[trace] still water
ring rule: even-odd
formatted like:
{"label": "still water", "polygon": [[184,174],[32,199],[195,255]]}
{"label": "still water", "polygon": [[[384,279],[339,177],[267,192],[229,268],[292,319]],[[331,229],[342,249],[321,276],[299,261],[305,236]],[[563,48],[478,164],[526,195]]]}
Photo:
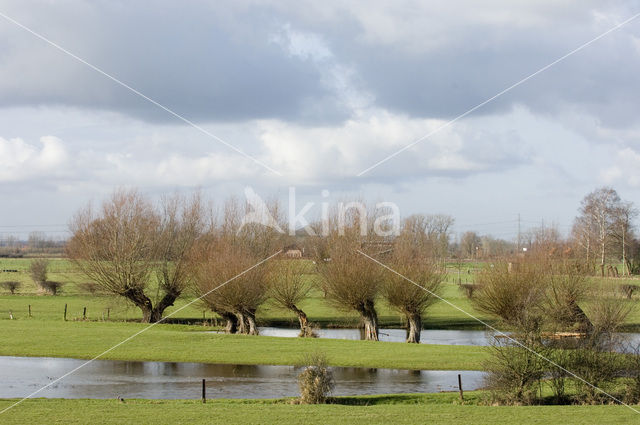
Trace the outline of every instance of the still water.
{"label": "still water", "polygon": [[[207,378],[207,398],[275,398],[299,395],[296,378],[302,369],[293,366],[231,365],[191,363],[96,360],[42,391],[33,397],[62,398],[98,398],[197,399],[201,394],[201,379]],[[479,371],[416,371],[389,369],[351,368],[332,368],[336,383],[334,395],[353,395],[432,392],[457,390],[457,373],[462,375],[463,389],[470,390],[480,388],[483,384],[484,373]],[[84,363],[84,360],[55,358],[0,357],[0,376],[2,380],[0,387],[0,398],[12,398],[25,397]]]}
{"label": "still water", "polygon": [[[477,330],[421,330],[421,343],[428,344],[455,345],[462,345],[485,346],[489,345],[490,338],[485,331]],[[318,329],[316,332],[319,338],[342,339],[359,340],[364,338],[364,333],[363,329],[350,328],[351,329]],[[259,327],[260,335],[266,336],[289,337],[297,337],[300,329],[269,327]],[[402,329],[380,329],[379,337],[380,341],[398,342],[404,342],[406,339],[406,330]]]}

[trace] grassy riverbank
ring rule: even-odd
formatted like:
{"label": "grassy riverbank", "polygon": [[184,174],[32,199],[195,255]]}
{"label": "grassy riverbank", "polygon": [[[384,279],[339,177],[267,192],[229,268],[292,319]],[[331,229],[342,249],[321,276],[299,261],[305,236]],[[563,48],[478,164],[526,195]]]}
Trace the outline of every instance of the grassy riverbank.
{"label": "grassy riverbank", "polygon": [[[282,338],[259,336],[223,335],[200,332],[203,328],[183,325],[156,325],[106,354],[104,359],[249,364],[269,364],[292,365],[298,364],[303,354],[320,351],[326,354],[331,365],[410,369],[459,370],[469,370],[480,369],[487,354],[483,347],[434,345],[323,339]],[[30,320],[1,320],[0,333],[4,335],[0,350],[0,355],[11,356],[40,356],[82,358],[92,358],[145,328],[144,324],[116,322],[53,322]]]}
{"label": "grassy riverbank", "polygon": [[[1,415],[0,420],[3,424],[84,424],[88,423],[115,424],[129,423],[158,425],[180,423],[199,424],[210,423],[231,424],[239,423],[246,424],[280,423],[293,424],[371,424],[386,423],[403,424],[432,423],[457,425],[462,423],[485,424],[548,424],[553,423],[574,424],[628,424],[637,421],[637,414],[623,406],[484,406],[476,404],[483,396],[482,392],[466,393],[466,405],[460,405],[456,394],[448,393],[432,394],[350,397],[336,398],[335,404],[321,405],[293,405],[290,400],[210,400],[205,404],[195,400],[127,400],[123,403],[113,400],[77,400],[43,399],[28,400]],[[13,403],[9,400],[0,400],[0,410]]]}

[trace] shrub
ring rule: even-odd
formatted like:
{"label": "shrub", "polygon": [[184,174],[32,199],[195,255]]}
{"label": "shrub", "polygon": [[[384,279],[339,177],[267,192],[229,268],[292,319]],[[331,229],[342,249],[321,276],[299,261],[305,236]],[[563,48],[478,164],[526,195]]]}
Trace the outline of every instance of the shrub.
{"label": "shrub", "polygon": [[64,283],[52,281],[45,281],[40,284],[41,288],[45,290],[48,293],[52,295],[57,295],[61,288],[63,284]]}
{"label": "shrub", "polygon": [[485,365],[487,372],[486,383],[491,392],[493,397],[496,402],[513,405],[527,405],[534,404],[537,399],[538,384],[545,374],[547,363],[538,353],[542,354],[547,351],[543,346],[531,344],[532,338],[524,338],[519,342],[523,345],[516,344],[512,340],[500,341],[496,339],[492,346],[492,355]]}
{"label": "shrub", "polygon": [[98,292],[100,288],[98,284],[94,282],[85,282],[78,284],[78,286],[83,292],[89,293],[93,295],[97,293]]}
{"label": "shrub", "polygon": [[42,286],[42,283],[47,281],[47,275],[49,260],[42,258],[31,260],[29,272],[32,279],[36,284]]}
{"label": "shrub", "polygon": [[606,394],[612,391],[617,377],[621,375],[624,368],[620,355],[615,352],[599,351],[595,349],[579,349],[571,351],[569,369],[583,380],[574,379],[576,390],[576,398],[578,402],[585,404],[599,404],[611,401]]}
{"label": "shrub", "polygon": [[554,396],[554,402],[557,404],[564,404],[569,400],[566,392],[567,381],[571,378],[567,371],[571,367],[570,363],[571,359],[571,351],[566,349],[556,349],[551,352],[549,357],[556,365],[550,365],[549,378],[549,384]]}
{"label": "shrub", "polygon": [[633,294],[633,293],[637,291],[639,287],[638,285],[628,284],[622,284],[624,285],[620,285],[620,291],[625,295],[627,299],[631,299]]}
{"label": "shrub", "polygon": [[21,286],[21,283],[16,281],[7,281],[1,283],[2,287],[9,291],[13,295],[17,289]]}
{"label": "shrub", "polygon": [[460,289],[464,291],[465,295],[468,299],[472,299],[474,295],[474,292],[478,289],[479,285],[475,284],[459,284]]}
{"label": "shrub", "polygon": [[545,285],[544,280],[545,276],[544,267],[534,263],[521,263],[516,267],[509,267],[507,263],[503,262],[486,267],[478,276],[480,286],[471,302],[478,310],[496,317],[509,327],[529,331],[537,327],[543,315],[541,307],[545,293]]}
{"label": "shrub", "polygon": [[625,396],[625,402],[629,404],[638,404],[640,401],[640,343],[627,346],[626,352],[630,353],[625,358],[626,361],[625,368],[629,376],[624,392]]}
{"label": "shrub", "polygon": [[300,391],[300,404],[321,404],[326,402],[327,397],[335,387],[332,371],[328,368],[325,354],[312,354],[305,358],[306,368],[298,375],[298,380]]}

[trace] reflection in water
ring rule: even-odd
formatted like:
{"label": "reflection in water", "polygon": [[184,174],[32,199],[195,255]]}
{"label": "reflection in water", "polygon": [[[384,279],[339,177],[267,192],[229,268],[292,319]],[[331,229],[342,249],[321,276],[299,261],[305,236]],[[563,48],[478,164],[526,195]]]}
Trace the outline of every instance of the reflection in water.
{"label": "reflection in water", "polygon": [[[421,335],[421,343],[428,344],[457,345],[464,345],[485,346],[489,345],[490,338],[485,331],[463,330],[422,330]],[[364,339],[364,331],[361,327],[360,329],[353,328],[349,329],[320,329],[316,331],[319,338],[362,340]],[[407,334],[405,329],[380,329],[379,339],[382,341],[395,342],[402,342],[406,341]],[[298,329],[269,327],[261,327],[259,330],[261,335],[267,336],[290,337],[297,337],[299,333]]]}
{"label": "reflection in water", "polygon": [[[302,369],[291,366],[235,365],[163,362],[139,362],[96,360],[36,395],[37,397],[66,398],[112,398],[187,399],[200,397],[201,378],[207,378],[207,393],[209,398],[272,398],[298,395],[297,376]],[[335,395],[407,393],[450,391],[457,389],[457,373],[462,374],[464,388],[470,390],[479,388],[482,384],[484,373],[477,371],[416,371],[389,369],[351,368],[332,368],[336,381]],[[0,398],[17,398],[26,396],[85,362],[75,359],[0,357],[0,374],[3,384],[0,388]]]}

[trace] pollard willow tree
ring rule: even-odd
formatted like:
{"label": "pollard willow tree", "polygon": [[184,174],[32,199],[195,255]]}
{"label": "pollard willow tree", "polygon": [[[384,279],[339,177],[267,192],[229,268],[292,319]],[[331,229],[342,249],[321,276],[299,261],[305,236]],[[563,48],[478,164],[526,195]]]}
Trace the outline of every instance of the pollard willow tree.
{"label": "pollard willow tree", "polygon": [[414,244],[416,231],[422,233],[423,229],[417,229],[409,224],[413,221],[406,221],[401,233],[394,241],[393,250],[386,256],[390,258],[389,265],[394,272],[386,270],[381,292],[388,304],[405,316],[407,323],[407,343],[419,343],[422,329],[422,318],[429,307],[438,301],[441,285],[446,275],[443,268],[423,248]]}
{"label": "pollard willow tree", "polygon": [[77,212],[70,225],[72,236],[67,246],[67,255],[75,266],[107,293],[125,298],[142,310],[143,322],[156,322],[162,319],[165,310],[172,305],[190,283],[190,274],[187,269],[187,255],[204,230],[206,221],[199,195],[186,199],[177,195],[164,200],[159,212],[151,202],[135,190],[118,190],[96,212],[89,206]]}
{"label": "pollard willow tree", "polygon": [[312,285],[307,275],[309,270],[307,264],[304,260],[290,259],[281,259],[270,264],[268,276],[269,288],[269,294],[274,303],[280,307],[291,311],[297,316],[300,327],[300,337],[313,337],[313,331],[309,323],[306,313],[300,308],[300,304],[308,295],[312,287]]}
{"label": "pollard willow tree", "polygon": [[381,235],[379,217],[371,216],[364,207],[354,210],[338,212],[337,217],[331,218],[331,222],[328,226],[331,230],[327,237],[326,252],[329,257],[316,260],[320,277],[320,284],[327,298],[340,309],[355,311],[360,315],[364,327],[365,339],[378,341],[378,317],[375,307],[375,303],[380,291],[383,280],[384,269],[370,259],[361,254],[360,251],[373,256],[388,248],[389,244]]}
{"label": "pollard willow tree", "polygon": [[195,276],[194,281],[194,290],[208,308],[227,321],[226,332],[257,335],[256,312],[259,306],[267,299],[267,286],[264,266],[252,268],[263,259],[255,255],[245,247],[228,238],[211,236],[207,240],[197,243],[192,257],[192,265]]}
{"label": "pollard willow tree", "polygon": [[[255,317],[257,309],[264,303],[268,295],[267,269],[265,265],[255,266],[261,261],[277,252],[282,246],[282,235],[276,230],[260,224],[242,222],[242,217],[246,217],[248,207],[230,199],[225,204],[222,220],[214,226],[206,236],[196,243],[190,255],[190,264],[194,274],[193,289],[207,307],[226,320],[226,333],[258,334]],[[271,203],[269,213],[274,217],[279,217],[278,203]]]}

